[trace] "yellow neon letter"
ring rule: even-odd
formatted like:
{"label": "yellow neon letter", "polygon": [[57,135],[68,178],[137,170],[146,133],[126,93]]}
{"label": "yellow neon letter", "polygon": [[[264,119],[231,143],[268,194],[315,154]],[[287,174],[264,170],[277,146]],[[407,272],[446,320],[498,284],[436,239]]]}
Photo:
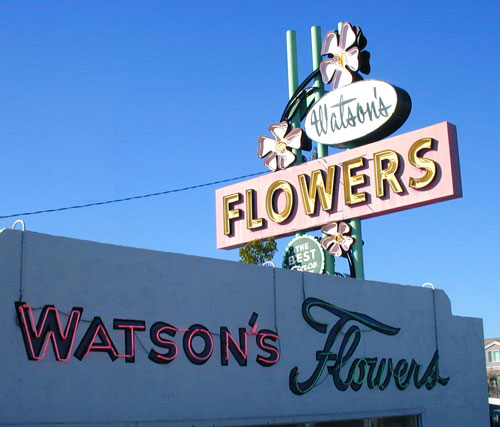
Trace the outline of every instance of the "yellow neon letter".
{"label": "yellow neon letter", "polygon": [[365,174],[351,176],[351,171],[354,169],[359,168],[364,166],[364,157],[359,157],[354,159],[346,161],[342,164],[342,168],[344,185],[344,197],[346,205],[351,205],[364,202],[366,201],[366,192],[353,193],[353,187],[361,185],[365,183]]}
{"label": "yellow neon letter", "polygon": [[263,218],[254,218],[255,212],[254,206],[253,204],[255,191],[252,189],[248,189],[246,192],[246,200],[245,198],[246,205],[246,219],[247,229],[254,229],[259,228],[263,226]]}
{"label": "yellow neon letter", "polygon": [[[400,193],[404,191],[398,178],[395,174],[398,170],[399,162],[398,154],[392,150],[384,150],[379,152],[374,153],[374,161],[375,179],[376,195],[380,198],[384,196],[385,194],[384,180],[387,181],[394,193]],[[388,162],[387,168],[383,169],[383,162],[384,160]]]}
{"label": "yellow neon letter", "polygon": [[335,180],[335,171],[336,165],[328,166],[327,174],[326,187],[325,186],[322,170],[319,169],[312,171],[310,179],[310,187],[307,186],[307,175],[303,174],[298,176],[303,204],[305,212],[309,215],[314,214],[316,206],[316,196],[319,196],[322,209],[326,211],[332,209],[333,197],[333,192]]}
{"label": "yellow neon letter", "polygon": [[416,178],[410,177],[409,182],[409,186],[416,189],[421,189],[429,185],[434,179],[436,175],[436,163],[432,160],[418,156],[418,152],[423,149],[428,149],[432,148],[432,138],[422,138],[414,143],[410,148],[408,154],[408,159],[413,166],[423,169],[427,172],[422,177]]}
{"label": "yellow neon letter", "polygon": [[240,201],[241,194],[237,193],[227,195],[223,197],[223,211],[224,233],[226,235],[232,234],[231,220],[235,219],[240,217],[241,209],[230,209],[230,204],[235,203]]}
{"label": "yellow neon letter", "polygon": [[[266,196],[266,209],[268,217],[274,222],[280,223],[286,220],[289,216],[293,208],[294,200],[293,191],[291,185],[286,181],[282,180],[278,180],[273,183],[268,189]],[[274,210],[274,196],[277,190],[280,190],[284,192],[286,199],[285,206],[281,213]]]}

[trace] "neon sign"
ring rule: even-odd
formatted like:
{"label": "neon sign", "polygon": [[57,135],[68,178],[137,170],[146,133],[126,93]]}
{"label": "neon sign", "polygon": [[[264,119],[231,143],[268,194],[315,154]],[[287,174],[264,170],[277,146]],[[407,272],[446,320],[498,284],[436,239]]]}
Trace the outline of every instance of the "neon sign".
{"label": "neon sign", "polygon": [[[439,354],[437,349],[424,372],[422,366],[413,359],[409,362],[405,359],[401,359],[395,365],[392,359],[374,357],[356,358],[352,360],[361,341],[362,331],[358,324],[366,326],[372,331],[391,336],[399,334],[400,329],[382,323],[364,314],[346,310],[316,298],[307,298],[302,305],[302,313],[305,320],[311,327],[322,334],[326,334],[328,330],[328,324],[316,320],[310,312],[315,307],[328,311],[338,318],[337,322],[330,328],[323,349],[316,352],[317,366],[309,378],[302,382],[298,381],[299,373],[299,367],[294,367],[289,373],[289,388],[294,394],[302,395],[310,391],[318,382],[325,369],[332,376],[334,385],[339,391],[346,391],[350,386],[353,391],[359,391],[365,382],[369,389],[376,389],[383,390],[387,388],[392,379],[399,390],[404,390],[413,382],[414,386],[418,389],[424,386],[430,390],[438,384],[445,386],[450,379],[439,376]],[[336,353],[331,350],[336,343],[342,329],[351,324],[344,335]]]}
{"label": "neon sign", "polygon": [[[352,390],[357,391],[365,384],[370,389],[386,390],[393,381],[398,390],[404,390],[412,384],[418,389],[424,387],[429,390],[438,385],[446,386],[450,377],[442,377],[439,372],[439,353],[437,349],[425,369],[414,358],[410,362],[404,358],[394,363],[393,358],[363,357],[354,358],[362,337],[361,325],[372,331],[389,336],[397,335],[400,329],[383,323],[362,313],[352,312],[316,298],[307,298],[302,305],[302,315],[307,324],[319,333],[326,334],[325,345],[316,354],[317,366],[307,379],[300,381],[299,367],[294,367],[289,373],[289,389],[296,395],[306,394],[314,388],[325,371],[332,376],[334,387],[340,391]],[[69,360],[83,311],[81,307],[74,307],[69,315],[64,331],[57,309],[52,305],[44,305],[37,324],[35,324],[32,307],[23,302],[14,302],[28,359],[36,361],[45,358],[48,346],[51,341],[56,360],[65,362]],[[194,324],[185,330],[160,321],[153,323],[149,330],[149,337],[153,345],[148,354],[148,359],[159,364],[170,364],[179,356],[179,346],[174,340],[178,332],[183,333],[182,346],[185,356],[192,364],[203,365],[212,357],[215,347],[212,331],[200,324]],[[279,339],[278,334],[270,329],[257,330],[257,315],[254,311],[248,323],[251,329],[239,328],[237,339],[226,326],[220,327],[220,364],[227,367],[231,356],[239,366],[247,366],[249,355],[248,337],[253,336],[259,350],[254,360],[263,367],[271,367],[280,360],[280,351],[275,345]],[[100,317],[94,317],[87,328],[74,353],[75,358],[81,361],[93,352],[105,352],[112,361],[123,357],[127,363],[135,363],[135,334],[146,330],[146,322],[141,320],[113,319],[113,329],[124,331],[125,354],[120,354]],[[329,323],[319,322],[312,314],[312,309],[320,309],[329,312],[339,319],[329,329]],[[347,328],[342,338],[340,333]],[[195,347],[194,340],[199,341]]]}
{"label": "neon sign", "polygon": [[411,108],[411,101],[409,96],[404,90],[378,80],[362,80],[327,93],[316,103],[312,107],[305,119],[305,132],[313,140],[328,145],[343,147],[348,143],[358,145],[369,143],[379,140],[395,132],[408,118]]}
{"label": "neon sign", "polygon": [[[82,307],[73,307],[64,330],[57,309],[52,305],[45,305],[36,324],[33,315],[33,308],[24,302],[15,302],[16,311],[28,359],[33,360],[44,359],[50,342],[53,348],[56,360],[65,362],[69,361],[83,311]],[[183,333],[182,345],[186,358],[193,364],[202,365],[210,359],[214,351],[213,333],[201,324],[193,324],[187,329],[181,329],[164,322],[156,322],[151,326],[149,336],[153,345],[168,351],[161,353],[152,347],[148,355],[149,360],[159,364],[167,364],[173,362],[179,354],[178,346],[173,340],[165,338],[165,334],[173,339],[179,331]],[[75,358],[81,361],[93,352],[105,352],[112,361],[123,357],[127,363],[135,363],[135,333],[146,331],[146,321],[139,320],[113,319],[113,329],[124,331],[125,354],[120,354],[100,317],[94,317],[84,334],[74,353]],[[277,363],[280,358],[279,350],[274,344],[279,338],[277,333],[268,329],[257,330],[257,313],[253,313],[249,322],[251,329],[248,333],[245,328],[239,328],[239,338],[237,342],[226,326],[220,327],[221,344],[220,359],[222,366],[227,366],[231,355],[240,366],[246,366],[248,358],[248,336],[254,336],[259,351],[254,360],[262,366],[269,367]],[[195,348],[194,340],[203,342],[201,350]]]}
{"label": "neon sign", "polygon": [[250,241],[290,235],[295,233],[319,228],[333,221],[343,221],[355,218],[367,218],[461,197],[460,170],[455,126],[446,122],[338,153],[216,190],[217,248],[228,249],[238,247]]}
{"label": "neon sign", "polygon": [[39,360],[45,357],[49,341],[52,343],[54,353],[57,360],[65,362],[69,360],[75,337],[75,331],[80,321],[83,309],[77,307],[73,308],[69,317],[65,331],[63,333],[58,311],[53,305],[45,305],[42,310],[38,324],[36,328],[31,307],[21,302],[16,302],[16,310],[27,353],[28,360]]}

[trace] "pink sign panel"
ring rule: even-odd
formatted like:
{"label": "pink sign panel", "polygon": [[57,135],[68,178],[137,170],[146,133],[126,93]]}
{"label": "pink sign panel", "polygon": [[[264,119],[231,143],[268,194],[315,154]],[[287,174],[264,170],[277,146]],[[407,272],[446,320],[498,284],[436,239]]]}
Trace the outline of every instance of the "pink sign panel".
{"label": "pink sign panel", "polygon": [[360,218],[367,218],[433,203],[462,197],[456,130],[454,125],[444,122],[435,125],[335,154],[216,190],[216,218],[217,248],[228,249],[238,247],[252,240],[286,236],[302,231],[317,229],[329,222]]}

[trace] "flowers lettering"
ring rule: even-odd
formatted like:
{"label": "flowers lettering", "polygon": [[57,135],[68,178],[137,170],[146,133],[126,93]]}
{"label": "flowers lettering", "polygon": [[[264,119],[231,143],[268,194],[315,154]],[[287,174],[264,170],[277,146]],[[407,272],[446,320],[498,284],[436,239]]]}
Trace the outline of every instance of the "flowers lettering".
{"label": "flowers lettering", "polygon": [[352,237],[346,234],[350,232],[350,228],[348,224],[344,222],[338,223],[335,222],[324,225],[321,229],[322,232],[328,235],[328,236],[322,238],[321,241],[322,247],[332,255],[338,257],[342,256],[343,252],[347,252],[351,247],[354,241]]}

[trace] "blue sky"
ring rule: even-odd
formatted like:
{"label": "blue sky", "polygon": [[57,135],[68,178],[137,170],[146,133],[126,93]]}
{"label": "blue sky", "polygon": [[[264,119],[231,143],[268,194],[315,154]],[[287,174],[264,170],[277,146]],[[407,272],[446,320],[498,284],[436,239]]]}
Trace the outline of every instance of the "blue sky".
{"label": "blue sky", "polygon": [[[258,136],[268,134],[267,125],[277,122],[287,101],[285,31],[297,30],[300,81],[311,72],[310,26],[320,25],[324,34],[343,19],[361,27],[368,40],[372,71],[370,76],[404,88],[412,98],[412,114],[397,134],[445,121],[457,125],[464,198],[363,221],[365,268],[367,279],[415,285],[430,281],[449,294],[454,314],[484,318],[485,337],[500,337],[497,226],[499,192],[497,187],[499,98],[498,70],[500,2],[494,1],[351,2],[295,1],[214,2],[128,1],[16,2],[0,4],[0,115],[1,167],[0,216],[87,203],[185,187],[265,170],[256,153]],[[238,252],[215,249],[214,186],[169,195],[99,207],[22,217],[28,230],[95,241],[211,257],[238,260]],[[0,227],[10,227],[16,218],[0,219]],[[277,263],[289,239],[280,239]],[[341,262],[338,270],[347,271]]]}

